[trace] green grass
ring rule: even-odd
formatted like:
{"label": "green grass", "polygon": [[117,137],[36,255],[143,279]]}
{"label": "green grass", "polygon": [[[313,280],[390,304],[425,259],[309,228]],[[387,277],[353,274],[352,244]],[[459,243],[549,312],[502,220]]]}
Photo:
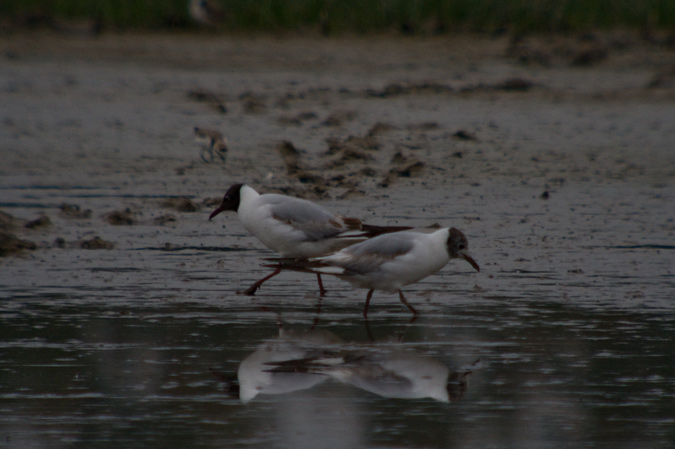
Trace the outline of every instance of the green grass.
{"label": "green grass", "polygon": [[[675,0],[220,0],[227,12],[227,18],[220,31],[275,32],[289,30],[320,29],[326,34],[363,33],[395,31],[417,34],[425,33],[462,31],[491,32],[506,30],[514,32],[569,32],[600,28],[623,28],[643,30],[660,29],[675,30]],[[98,18],[106,28],[121,29],[148,29],[193,28],[187,13],[187,0],[1,0],[0,5],[0,18],[18,23],[36,15],[62,19]]]}
{"label": "green grass", "polygon": [[109,28],[130,29],[157,29],[171,27],[188,27],[190,23],[185,0],[0,0],[0,17],[13,19],[18,23],[43,20],[45,17],[57,19],[83,19],[90,18],[100,20],[103,25]]}

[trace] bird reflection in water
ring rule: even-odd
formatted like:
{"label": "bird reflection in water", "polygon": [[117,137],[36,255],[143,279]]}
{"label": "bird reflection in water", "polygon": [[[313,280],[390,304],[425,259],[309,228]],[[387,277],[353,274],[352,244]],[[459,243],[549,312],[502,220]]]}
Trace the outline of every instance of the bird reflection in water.
{"label": "bird reflection in water", "polygon": [[401,398],[406,399],[429,398],[442,402],[453,402],[462,398],[467,390],[469,377],[475,369],[479,368],[479,360],[454,372],[438,360],[403,346],[398,341],[388,341],[365,343],[347,343],[336,335],[324,329],[314,329],[307,331],[286,330],[281,325],[279,336],[263,343],[239,365],[237,376],[238,391],[232,381],[222,378],[224,385],[245,404],[260,394],[269,395],[286,394],[311,388],[330,379],[354,386],[386,398]]}

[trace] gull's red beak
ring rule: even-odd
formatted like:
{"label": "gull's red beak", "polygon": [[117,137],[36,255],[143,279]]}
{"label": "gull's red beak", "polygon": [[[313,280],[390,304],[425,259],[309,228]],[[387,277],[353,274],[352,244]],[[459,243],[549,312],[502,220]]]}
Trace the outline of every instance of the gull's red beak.
{"label": "gull's red beak", "polygon": [[210,220],[217,215],[225,210],[222,205],[221,205],[210,214],[209,219]]}
{"label": "gull's red beak", "polygon": [[467,253],[461,253],[461,257],[469,263],[472,267],[476,269],[476,271],[480,272],[480,268],[476,261]]}

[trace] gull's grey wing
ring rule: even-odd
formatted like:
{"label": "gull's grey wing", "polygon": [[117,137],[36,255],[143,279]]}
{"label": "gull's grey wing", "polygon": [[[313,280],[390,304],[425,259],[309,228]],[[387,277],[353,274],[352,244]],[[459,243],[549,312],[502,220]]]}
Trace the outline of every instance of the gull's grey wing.
{"label": "gull's grey wing", "polygon": [[376,255],[383,258],[393,258],[399,255],[404,254],[412,250],[416,239],[416,233],[403,231],[395,233],[381,235],[352,246],[345,249],[344,252],[349,254],[354,258],[370,255]]}
{"label": "gull's grey wing", "polygon": [[271,205],[271,212],[274,217],[305,233],[307,237],[307,241],[315,241],[332,237],[337,235],[345,230],[340,220],[333,214],[324,208],[316,204],[306,200],[274,194],[267,194],[265,197],[266,202]]}
{"label": "gull's grey wing", "polygon": [[416,233],[402,231],[395,233],[382,235],[351,246],[332,256],[328,256],[324,260],[330,264],[344,268],[346,274],[350,273],[357,274],[364,274],[376,270],[383,264],[411,251],[413,249],[416,237]]}

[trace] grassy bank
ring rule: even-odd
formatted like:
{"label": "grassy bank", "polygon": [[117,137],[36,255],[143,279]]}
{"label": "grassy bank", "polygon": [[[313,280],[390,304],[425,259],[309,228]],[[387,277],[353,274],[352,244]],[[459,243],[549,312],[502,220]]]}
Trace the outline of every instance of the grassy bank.
{"label": "grassy bank", "polygon": [[[675,30],[675,0],[212,0],[223,5],[226,15],[218,30],[272,32],[287,30],[317,29],[326,34],[361,33],[392,31],[415,34],[461,31],[492,32],[506,30],[513,32],[567,32],[582,31],[593,28],[623,28],[643,30],[662,29]],[[1,0],[0,5],[0,18],[6,23],[27,26],[58,20],[95,18],[106,28],[119,29],[151,29],[190,28],[195,26],[188,15],[187,0]]]}

